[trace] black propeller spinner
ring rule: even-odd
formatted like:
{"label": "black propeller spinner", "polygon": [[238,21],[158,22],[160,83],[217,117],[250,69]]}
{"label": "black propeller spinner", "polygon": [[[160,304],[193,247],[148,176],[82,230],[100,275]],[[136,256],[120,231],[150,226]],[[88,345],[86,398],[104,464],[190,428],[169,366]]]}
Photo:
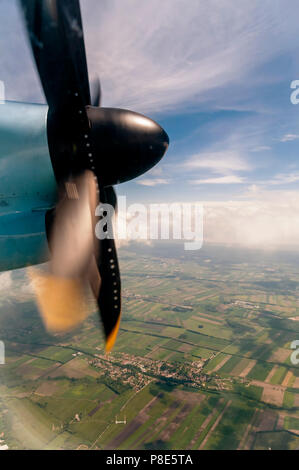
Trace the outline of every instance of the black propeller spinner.
{"label": "black propeller spinner", "polygon": [[[96,239],[94,235],[95,221],[95,208],[99,201],[116,206],[116,196],[112,185],[132,179],[146,172],[160,160],[168,148],[169,140],[165,131],[154,121],[140,114],[126,110],[99,107],[101,95],[100,81],[97,82],[91,100],[79,0],[20,0],[24,15],[34,57],[49,109],[47,123],[49,150],[58,187],[58,202],[56,208],[47,214],[46,221],[49,244],[52,254],[51,275],[58,277],[89,282],[97,301],[103,324],[106,340],[106,350],[110,350],[116,338],[121,314],[121,284],[115,244],[113,238]],[[85,230],[83,239],[78,234],[78,225]]]}

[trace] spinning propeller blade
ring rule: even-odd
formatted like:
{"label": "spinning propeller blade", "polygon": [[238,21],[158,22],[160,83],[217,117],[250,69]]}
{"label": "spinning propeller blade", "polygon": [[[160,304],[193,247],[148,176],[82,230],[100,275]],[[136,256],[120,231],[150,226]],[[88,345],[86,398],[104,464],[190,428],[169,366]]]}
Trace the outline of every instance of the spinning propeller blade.
{"label": "spinning propeller blade", "polygon": [[130,111],[107,108],[100,108],[101,88],[99,79],[90,90],[79,0],[19,0],[21,5],[34,58],[48,105],[47,129],[49,151],[58,187],[58,200],[55,208],[46,214],[46,228],[51,255],[48,274],[39,275],[31,271],[32,278],[39,281],[36,296],[46,327],[51,331],[66,331],[77,325],[85,318],[87,310],[85,299],[86,286],[90,286],[98,305],[106,340],[106,351],[112,350],[119,327],[121,312],[121,283],[116,248],[109,220],[110,232],[98,239],[95,235],[96,219],[96,209],[100,202],[116,208],[117,198],[112,185],[138,176],[154,166],[162,157],[167,149],[169,141],[167,134],[158,124],[146,117]]}

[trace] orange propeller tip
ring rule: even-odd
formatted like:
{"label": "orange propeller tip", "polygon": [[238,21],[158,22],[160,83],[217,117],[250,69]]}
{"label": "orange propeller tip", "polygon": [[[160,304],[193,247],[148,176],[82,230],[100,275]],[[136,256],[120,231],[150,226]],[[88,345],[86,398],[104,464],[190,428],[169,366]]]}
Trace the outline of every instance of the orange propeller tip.
{"label": "orange propeller tip", "polygon": [[116,324],[106,339],[105,349],[105,353],[110,353],[115,343],[119,329],[121,316],[121,313],[120,313]]}
{"label": "orange propeller tip", "polygon": [[46,328],[51,333],[66,333],[77,327],[85,320],[88,315],[88,308],[85,297],[84,285],[80,279],[70,279],[60,278],[48,273],[43,273],[36,269],[31,268],[28,273],[33,285],[34,292],[41,317]]}

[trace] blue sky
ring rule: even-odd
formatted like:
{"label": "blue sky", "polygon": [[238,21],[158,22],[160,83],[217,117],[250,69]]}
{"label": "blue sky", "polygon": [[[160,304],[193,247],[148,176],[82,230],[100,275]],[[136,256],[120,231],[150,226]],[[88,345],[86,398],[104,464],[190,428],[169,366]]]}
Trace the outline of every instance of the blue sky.
{"label": "blue sky", "polygon": [[[130,202],[146,202],[203,201],[212,212],[219,208],[214,226],[208,227],[211,233],[219,231],[232,208],[235,215],[227,239],[234,241],[244,213],[250,213],[250,227],[264,234],[257,239],[292,244],[299,240],[298,192],[299,172],[299,107],[290,103],[291,81],[299,79],[298,38],[299,2],[294,0],[245,0],[241,2],[234,0],[147,0],[81,0],[89,71],[91,78],[99,74],[102,83],[103,105],[128,108],[149,115],[163,125],[170,136],[171,144],[167,154],[161,163],[150,172],[134,181],[118,186],[118,193],[127,195]],[[5,83],[7,99],[37,101],[44,101],[24,36],[16,1],[0,0],[0,78]],[[247,239],[242,230],[236,241]],[[277,239],[273,240],[272,231],[278,231]],[[269,221],[261,226],[261,219]]]}

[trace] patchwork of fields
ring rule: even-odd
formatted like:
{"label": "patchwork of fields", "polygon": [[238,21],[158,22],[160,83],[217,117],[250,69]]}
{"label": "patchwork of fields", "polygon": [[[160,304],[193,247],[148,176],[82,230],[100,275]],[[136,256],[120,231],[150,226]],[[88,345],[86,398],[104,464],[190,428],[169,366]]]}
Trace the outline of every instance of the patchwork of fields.
{"label": "patchwork of fields", "polygon": [[227,249],[210,247],[192,255],[175,246],[153,248],[140,245],[120,250],[120,260],[123,277],[123,313],[119,336],[113,353],[105,357],[99,321],[90,303],[91,314],[80,329],[71,334],[53,337],[45,332],[36,309],[25,271],[13,272],[14,293],[0,292],[0,332],[6,348],[6,364],[0,367],[0,440],[11,448],[130,449],[299,449],[299,367],[291,362],[291,343],[299,338],[299,272],[296,259],[290,256],[280,258],[251,252],[233,253]]}

